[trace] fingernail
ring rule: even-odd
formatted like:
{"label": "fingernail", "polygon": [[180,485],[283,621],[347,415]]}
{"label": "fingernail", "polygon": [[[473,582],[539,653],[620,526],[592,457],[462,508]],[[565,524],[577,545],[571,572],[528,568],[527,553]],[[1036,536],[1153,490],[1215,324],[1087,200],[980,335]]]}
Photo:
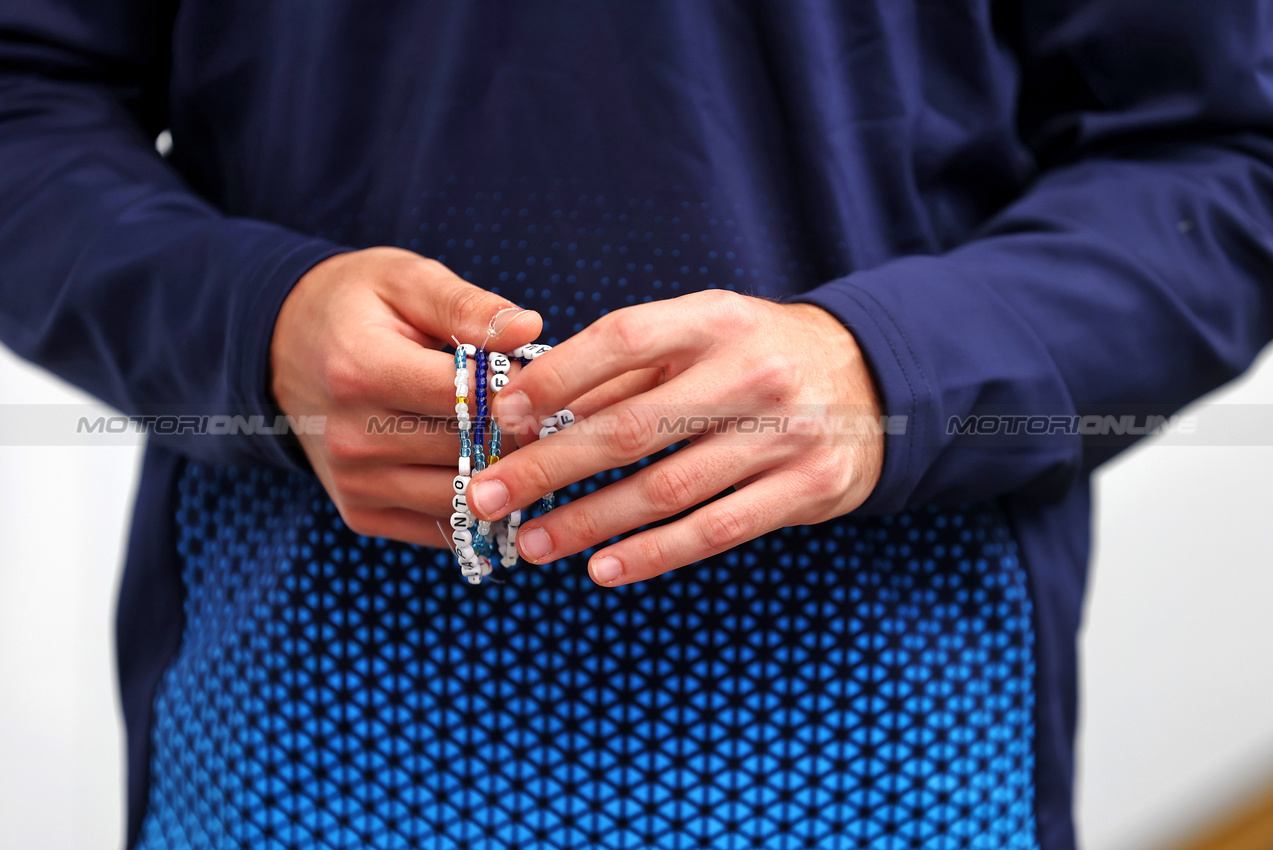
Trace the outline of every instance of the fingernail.
{"label": "fingernail", "polygon": [[603,556],[592,560],[590,568],[594,582],[605,585],[617,581],[622,575],[622,563],[612,556]]}
{"label": "fingernail", "polygon": [[531,415],[531,404],[527,395],[521,391],[515,391],[510,393],[500,393],[495,402],[495,407],[498,412],[494,414],[501,427],[518,432],[520,428],[524,426],[524,421]]}
{"label": "fingernail", "polygon": [[510,306],[497,311],[489,323],[488,330],[490,336],[497,336],[515,320],[521,315],[532,311],[514,306]]}
{"label": "fingernail", "polygon": [[542,528],[536,527],[520,531],[517,536],[518,547],[525,558],[532,561],[537,561],[548,554],[552,546],[550,538]]}
{"label": "fingernail", "polygon": [[507,505],[509,500],[509,494],[505,485],[499,479],[489,479],[474,484],[471,489],[470,498],[480,514],[488,516],[492,515]]}

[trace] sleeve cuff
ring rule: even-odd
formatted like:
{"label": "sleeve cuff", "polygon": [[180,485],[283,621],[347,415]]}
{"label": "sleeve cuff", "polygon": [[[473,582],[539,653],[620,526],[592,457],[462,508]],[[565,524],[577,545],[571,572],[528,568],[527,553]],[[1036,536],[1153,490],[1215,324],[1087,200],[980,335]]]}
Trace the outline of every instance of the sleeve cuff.
{"label": "sleeve cuff", "polygon": [[[262,416],[268,424],[282,414],[270,392],[270,351],[274,327],[282,304],[298,281],[313,267],[324,260],[351,249],[322,240],[282,231],[286,235],[283,243],[267,256],[257,272],[240,282],[244,295],[235,302],[235,314],[231,318],[234,343],[228,347],[232,397],[248,416]],[[290,433],[283,435],[254,435],[247,438],[252,441],[252,450],[264,463],[294,471],[311,472],[311,467],[295,436]],[[244,222],[247,226],[256,227],[257,223]]]}
{"label": "sleeve cuff", "polygon": [[855,512],[866,514],[896,513],[905,509],[927,465],[920,436],[931,429],[933,389],[914,349],[896,321],[863,283],[870,271],[833,281],[794,297],[790,301],[814,304],[836,316],[853,334],[874,380],[884,414],[897,423],[896,417],[905,417],[905,427],[898,433],[886,433],[883,465],[880,479],[869,497]]}

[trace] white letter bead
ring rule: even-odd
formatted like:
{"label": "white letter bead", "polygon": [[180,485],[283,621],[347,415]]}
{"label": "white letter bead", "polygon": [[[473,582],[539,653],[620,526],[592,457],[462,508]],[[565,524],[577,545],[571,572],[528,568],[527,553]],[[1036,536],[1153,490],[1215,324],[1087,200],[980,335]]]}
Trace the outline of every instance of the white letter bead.
{"label": "white letter bead", "polygon": [[475,577],[480,575],[480,565],[476,563],[471,564],[466,564],[461,566],[461,574],[469,577]]}
{"label": "white letter bead", "polygon": [[488,363],[491,370],[497,373],[507,373],[511,367],[511,362],[507,355],[496,352],[490,355],[488,359]]}
{"label": "white letter bead", "polygon": [[542,439],[547,437],[558,432],[558,428],[551,426],[544,426],[539,432],[539,437]]}
{"label": "white letter bead", "polygon": [[466,496],[457,493],[453,496],[452,503],[453,510],[456,512],[466,512],[468,508],[467,500]]}
{"label": "white letter bead", "polygon": [[562,409],[553,416],[557,421],[558,428],[565,428],[575,423],[575,415],[568,409]]}
{"label": "white letter bead", "polygon": [[507,374],[498,373],[491,375],[490,382],[490,386],[494,392],[498,392],[508,384],[510,379]]}
{"label": "white letter bead", "polygon": [[463,352],[466,357],[474,357],[477,349],[473,344],[460,344],[457,350]]}
{"label": "white letter bead", "polygon": [[504,567],[509,568],[516,566],[518,558],[515,554],[513,555],[504,555],[501,559],[501,563]]}
{"label": "white letter bead", "polygon": [[475,551],[471,545],[457,546],[457,554],[461,560],[472,560],[477,557]]}
{"label": "white letter bead", "polygon": [[451,528],[454,530],[469,527],[468,514],[457,511],[452,514],[449,520]]}
{"label": "white letter bead", "polygon": [[519,526],[522,520],[522,511],[519,509],[511,511],[507,518],[510,530]]}
{"label": "white letter bead", "polygon": [[453,478],[453,489],[458,494],[466,494],[470,480],[470,476],[458,475]]}
{"label": "white letter bead", "polygon": [[468,414],[468,407],[467,403],[463,402],[458,402],[455,406],[455,410],[457,414]]}
{"label": "white letter bead", "polygon": [[471,546],[473,542],[473,537],[471,532],[466,528],[458,528],[453,530],[451,537],[452,541],[457,547],[464,546]]}
{"label": "white letter bead", "polygon": [[481,583],[481,579],[480,575],[473,575],[467,577],[467,581],[472,585],[478,585]]}
{"label": "white letter bead", "polygon": [[458,460],[458,470],[460,475],[467,476],[471,476],[471,458],[467,456],[460,456]]}
{"label": "white letter bead", "polygon": [[540,425],[544,427],[550,427],[548,426],[556,427],[559,423],[558,415],[554,414],[540,420]]}

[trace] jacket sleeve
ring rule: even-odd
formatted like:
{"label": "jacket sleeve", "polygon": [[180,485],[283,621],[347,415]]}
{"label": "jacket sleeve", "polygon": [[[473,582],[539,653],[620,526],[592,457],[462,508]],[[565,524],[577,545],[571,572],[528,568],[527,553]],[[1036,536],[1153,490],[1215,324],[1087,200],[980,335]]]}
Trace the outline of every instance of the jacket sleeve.
{"label": "jacket sleeve", "polygon": [[[863,511],[887,513],[925,502],[951,503],[1009,494],[1054,499],[1129,441],[1083,435],[1081,416],[1166,415],[1243,371],[1273,334],[1273,5],[1255,0],[1197,3],[1154,0],[1040,0],[1004,4],[1003,39],[1015,47],[1020,75],[1020,132],[1039,163],[1037,178],[1026,192],[986,224],[973,239],[945,255],[907,257],[824,284],[801,297],[836,314],[858,337],[890,415],[907,416],[906,432],[887,436],[884,476]],[[1003,416],[994,439],[964,432],[972,415]],[[1023,424],[1026,415],[1078,422],[1074,429],[1041,420]]]}
{"label": "jacket sleeve", "polygon": [[[166,125],[168,54],[176,3],[169,0],[6,0],[0,7],[0,339],[17,352],[127,413],[156,412],[275,416],[267,387],[269,346],[277,310],[297,279],[316,263],[340,250],[336,246],[270,224],[227,217],[194,194],[156,152],[153,139]],[[213,462],[263,462],[296,468],[296,453],[274,436],[181,439],[180,450]]]}

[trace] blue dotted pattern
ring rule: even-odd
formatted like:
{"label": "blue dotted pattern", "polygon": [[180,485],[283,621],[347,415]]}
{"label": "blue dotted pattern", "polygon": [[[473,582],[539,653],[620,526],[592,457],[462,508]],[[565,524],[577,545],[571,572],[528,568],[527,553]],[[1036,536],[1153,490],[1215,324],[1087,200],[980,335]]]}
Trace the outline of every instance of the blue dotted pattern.
{"label": "blue dotted pattern", "polygon": [[[1034,848],[1031,604],[1016,544],[1001,513],[989,504],[784,529],[726,554],[648,582],[615,589],[596,588],[579,558],[511,570],[505,584],[464,584],[449,554],[350,533],[314,478],[262,469],[215,468],[189,463],[180,481],[177,519],[186,596],[183,644],[156,696],[149,806],[140,848],[631,848]],[[571,497],[604,483],[604,477],[570,487]]]}
{"label": "blue dotted pattern", "polygon": [[[1033,794],[1033,636],[1026,578],[1011,531],[996,506],[982,505],[785,529],[719,557],[646,583],[606,591],[590,583],[583,558],[512,569],[505,584],[467,585],[449,554],[352,534],[311,476],[188,464],[180,481],[177,522],[186,598],[183,642],[155,697],[149,807],[140,848],[602,848],[1029,848],[1036,847]],[[401,211],[379,206],[332,223],[314,219],[305,229],[346,245],[395,244],[418,251],[545,316],[544,341],[554,344],[614,309],[701,289],[726,288],[771,298],[844,274],[857,264],[840,234],[811,232],[790,215],[749,205],[746,198],[701,197],[674,183],[632,191],[569,179],[518,179],[499,186],[454,175],[437,185],[410,187]],[[563,499],[592,491],[623,474],[619,470],[569,487]]]}

